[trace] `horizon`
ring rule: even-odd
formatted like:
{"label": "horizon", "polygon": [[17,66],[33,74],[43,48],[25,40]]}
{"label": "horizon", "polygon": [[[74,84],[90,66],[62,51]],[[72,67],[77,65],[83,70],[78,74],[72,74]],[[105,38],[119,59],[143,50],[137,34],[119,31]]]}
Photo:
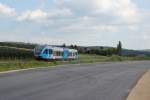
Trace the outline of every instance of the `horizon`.
{"label": "horizon", "polygon": [[[2,42],[6,43],[4,42],[9,43],[22,43],[29,44],[33,45],[31,44],[44,45],[57,46],[62,46],[64,44],[67,46],[69,46],[73,45],[74,46],[75,45],[81,47],[104,47],[117,48],[117,43],[116,46],[112,46],[102,45],[90,45],[92,46],[88,45],[82,45],[70,44],[63,43],[61,44],[45,44],[47,43],[43,44],[37,43],[25,42],[19,41],[21,42],[17,41],[19,42],[13,41],[0,41],[1,42]],[[147,49],[136,49],[124,48],[123,46],[123,49],[129,50],[133,50],[137,51],[135,50],[139,51],[143,50],[142,51],[146,50],[150,50],[149,48]]]}
{"label": "horizon", "polygon": [[64,43],[68,45],[75,44],[79,46],[100,46],[117,47],[118,41],[122,41],[123,48],[135,50],[145,50],[150,49],[150,44],[149,46],[150,40],[150,6],[149,8],[150,0],[112,0],[81,0],[83,1],[77,0],[29,0],[31,1],[23,0],[0,0],[0,23],[1,21],[0,28],[0,41],[6,41],[32,43],[58,45],[60,45]]}

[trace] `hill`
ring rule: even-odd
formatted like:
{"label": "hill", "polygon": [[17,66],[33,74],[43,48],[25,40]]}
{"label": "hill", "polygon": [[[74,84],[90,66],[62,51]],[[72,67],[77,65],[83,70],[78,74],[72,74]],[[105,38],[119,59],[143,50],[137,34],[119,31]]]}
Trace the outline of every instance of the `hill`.
{"label": "hill", "polygon": [[32,49],[22,48],[14,47],[4,46],[0,46],[0,59],[26,59],[33,58],[33,50]]}
{"label": "hill", "polygon": [[20,42],[0,42],[0,46],[4,46],[13,47],[20,48],[33,49],[37,44],[28,43]]}
{"label": "hill", "polygon": [[145,51],[150,52],[150,49],[146,49],[144,50],[141,51]]}
{"label": "hill", "polygon": [[133,50],[123,49],[122,54],[124,56],[150,56],[150,52],[149,51],[141,50]]}

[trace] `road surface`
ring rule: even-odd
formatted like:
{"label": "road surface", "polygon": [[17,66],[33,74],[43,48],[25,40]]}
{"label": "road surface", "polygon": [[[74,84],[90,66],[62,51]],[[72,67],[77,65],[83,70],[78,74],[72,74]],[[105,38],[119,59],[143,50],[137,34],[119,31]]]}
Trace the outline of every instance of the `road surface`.
{"label": "road surface", "polygon": [[146,61],[141,61],[143,62],[131,62],[113,63],[91,64],[71,65],[67,65],[61,66],[54,68],[43,68],[35,69],[24,71],[10,73],[0,74],[0,100],[126,100],[126,98],[128,94],[133,87],[141,76],[142,76],[144,72],[150,68],[150,62]]}

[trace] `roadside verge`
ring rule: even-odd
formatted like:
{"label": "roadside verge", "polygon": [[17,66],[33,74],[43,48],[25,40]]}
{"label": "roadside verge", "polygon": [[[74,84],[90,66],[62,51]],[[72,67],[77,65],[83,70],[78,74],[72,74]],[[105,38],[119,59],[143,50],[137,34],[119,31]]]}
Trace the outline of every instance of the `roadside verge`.
{"label": "roadside verge", "polygon": [[146,72],[138,82],[129,95],[127,99],[128,100],[150,100],[150,70],[147,72]]}

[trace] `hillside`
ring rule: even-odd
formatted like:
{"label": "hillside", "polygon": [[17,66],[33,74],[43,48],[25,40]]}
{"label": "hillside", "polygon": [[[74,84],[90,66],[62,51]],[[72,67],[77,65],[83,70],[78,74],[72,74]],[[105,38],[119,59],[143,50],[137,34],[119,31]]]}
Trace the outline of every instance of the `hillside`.
{"label": "hillside", "polygon": [[141,51],[145,51],[150,52],[150,49],[146,49],[144,50]]}
{"label": "hillside", "polygon": [[13,47],[20,48],[33,49],[37,44],[26,43],[22,42],[0,42],[0,46],[4,46]]}
{"label": "hillside", "polygon": [[22,48],[14,47],[4,46],[0,46],[0,59],[26,59],[33,58],[33,50],[31,49]]}
{"label": "hillside", "polygon": [[123,49],[122,54],[124,56],[141,56],[145,55],[146,56],[150,56],[150,52],[149,51],[139,50],[133,50]]}

